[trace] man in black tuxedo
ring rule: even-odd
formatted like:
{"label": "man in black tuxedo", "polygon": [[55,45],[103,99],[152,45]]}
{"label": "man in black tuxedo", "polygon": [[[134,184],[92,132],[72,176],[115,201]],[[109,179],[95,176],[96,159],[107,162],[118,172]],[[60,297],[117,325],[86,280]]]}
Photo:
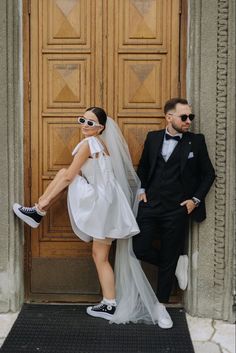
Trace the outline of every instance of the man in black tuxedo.
{"label": "man in black tuxedo", "polygon": [[[187,100],[179,98],[174,98],[166,102],[164,109],[167,125],[166,129],[162,130],[149,132],[147,136],[137,172],[141,182],[141,191],[139,197],[140,201],[137,219],[141,232],[133,238],[133,246],[136,257],[159,267],[157,291],[159,302],[168,303],[178,259],[181,253],[188,224],[189,214],[196,222],[202,222],[206,217],[205,198],[215,178],[215,172],[209,157],[204,136],[200,134],[195,134],[188,131],[194,118]],[[160,249],[153,248],[153,241],[156,237],[160,239]]]}

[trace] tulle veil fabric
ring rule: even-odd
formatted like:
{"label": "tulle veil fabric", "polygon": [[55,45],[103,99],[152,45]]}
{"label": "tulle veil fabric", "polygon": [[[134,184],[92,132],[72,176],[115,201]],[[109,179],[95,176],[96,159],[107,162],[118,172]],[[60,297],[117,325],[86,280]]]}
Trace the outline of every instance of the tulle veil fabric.
{"label": "tulle veil fabric", "polygon": [[[115,265],[116,292],[118,304],[116,312],[110,323],[146,322],[144,323],[156,324],[158,321],[158,309],[162,306],[159,302],[141,267],[140,263],[134,255],[132,245],[132,238],[127,239],[117,239]],[[137,214],[138,204],[137,192],[140,187],[140,181],[134,169],[127,144],[118,126],[112,118],[108,117],[106,128],[102,134],[101,137],[106,145],[110,155],[115,176],[123,190],[135,215]]]}

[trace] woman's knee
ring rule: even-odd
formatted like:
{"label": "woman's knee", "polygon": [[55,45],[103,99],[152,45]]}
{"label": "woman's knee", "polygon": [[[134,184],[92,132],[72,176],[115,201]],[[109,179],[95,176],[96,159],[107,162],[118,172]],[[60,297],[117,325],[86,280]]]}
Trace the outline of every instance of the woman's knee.
{"label": "woman's knee", "polygon": [[93,249],[92,254],[93,259],[95,263],[103,263],[108,261],[108,255],[100,252],[98,249]]}

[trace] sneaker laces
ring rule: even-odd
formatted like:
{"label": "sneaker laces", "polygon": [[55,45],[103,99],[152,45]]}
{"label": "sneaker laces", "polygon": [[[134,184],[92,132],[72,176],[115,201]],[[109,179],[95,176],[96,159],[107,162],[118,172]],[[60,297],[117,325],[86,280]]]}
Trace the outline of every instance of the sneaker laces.
{"label": "sneaker laces", "polygon": [[22,206],[21,209],[22,211],[29,212],[35,212],[35,210],[36,212],[35,207],[28,207]]}
{"label": "sneaker laces", "polygon": [[107,305],[102,301],[98,304],[93,306],[93,309],[99,309],[103,307],[105,305]]}

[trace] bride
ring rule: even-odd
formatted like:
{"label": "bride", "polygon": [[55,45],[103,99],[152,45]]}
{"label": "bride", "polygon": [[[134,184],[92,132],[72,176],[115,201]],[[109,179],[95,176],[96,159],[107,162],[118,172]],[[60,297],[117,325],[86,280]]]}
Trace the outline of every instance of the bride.
{"label": "bride", "polygon": [[[142,322],[157,324],[162,328],[171,328],[173,323],[164,305],[158,301],[132,249],[132,236],[140,232],[135,219],[138,205],[137,193],[140,186],[139,180],[134,170],[127,145],[118,126],[112,119],[108,117],[103,109],[98,107],[92,107],[87,109],[83,116],[78,117],[78,122],[82,128],[82,132],[85,137],[75,148],[72,153],[74,157],[70,166],[66,169],[61,169],[47,188],[34,207],[25,207],[18,204],[13,204],[13,210],[18,217],[32,227],[38,227],[47,210],[68,186],[68,209],[71,223],[74,233],[86,242],[93,241],[92,252],[102,290],[103,298],[100,304],[87,307],[87,313],[92,316],[103,318],[115,323]],[[117,239],[116,249],[115,268],[115,274],[108,260],[111,243]]]}

